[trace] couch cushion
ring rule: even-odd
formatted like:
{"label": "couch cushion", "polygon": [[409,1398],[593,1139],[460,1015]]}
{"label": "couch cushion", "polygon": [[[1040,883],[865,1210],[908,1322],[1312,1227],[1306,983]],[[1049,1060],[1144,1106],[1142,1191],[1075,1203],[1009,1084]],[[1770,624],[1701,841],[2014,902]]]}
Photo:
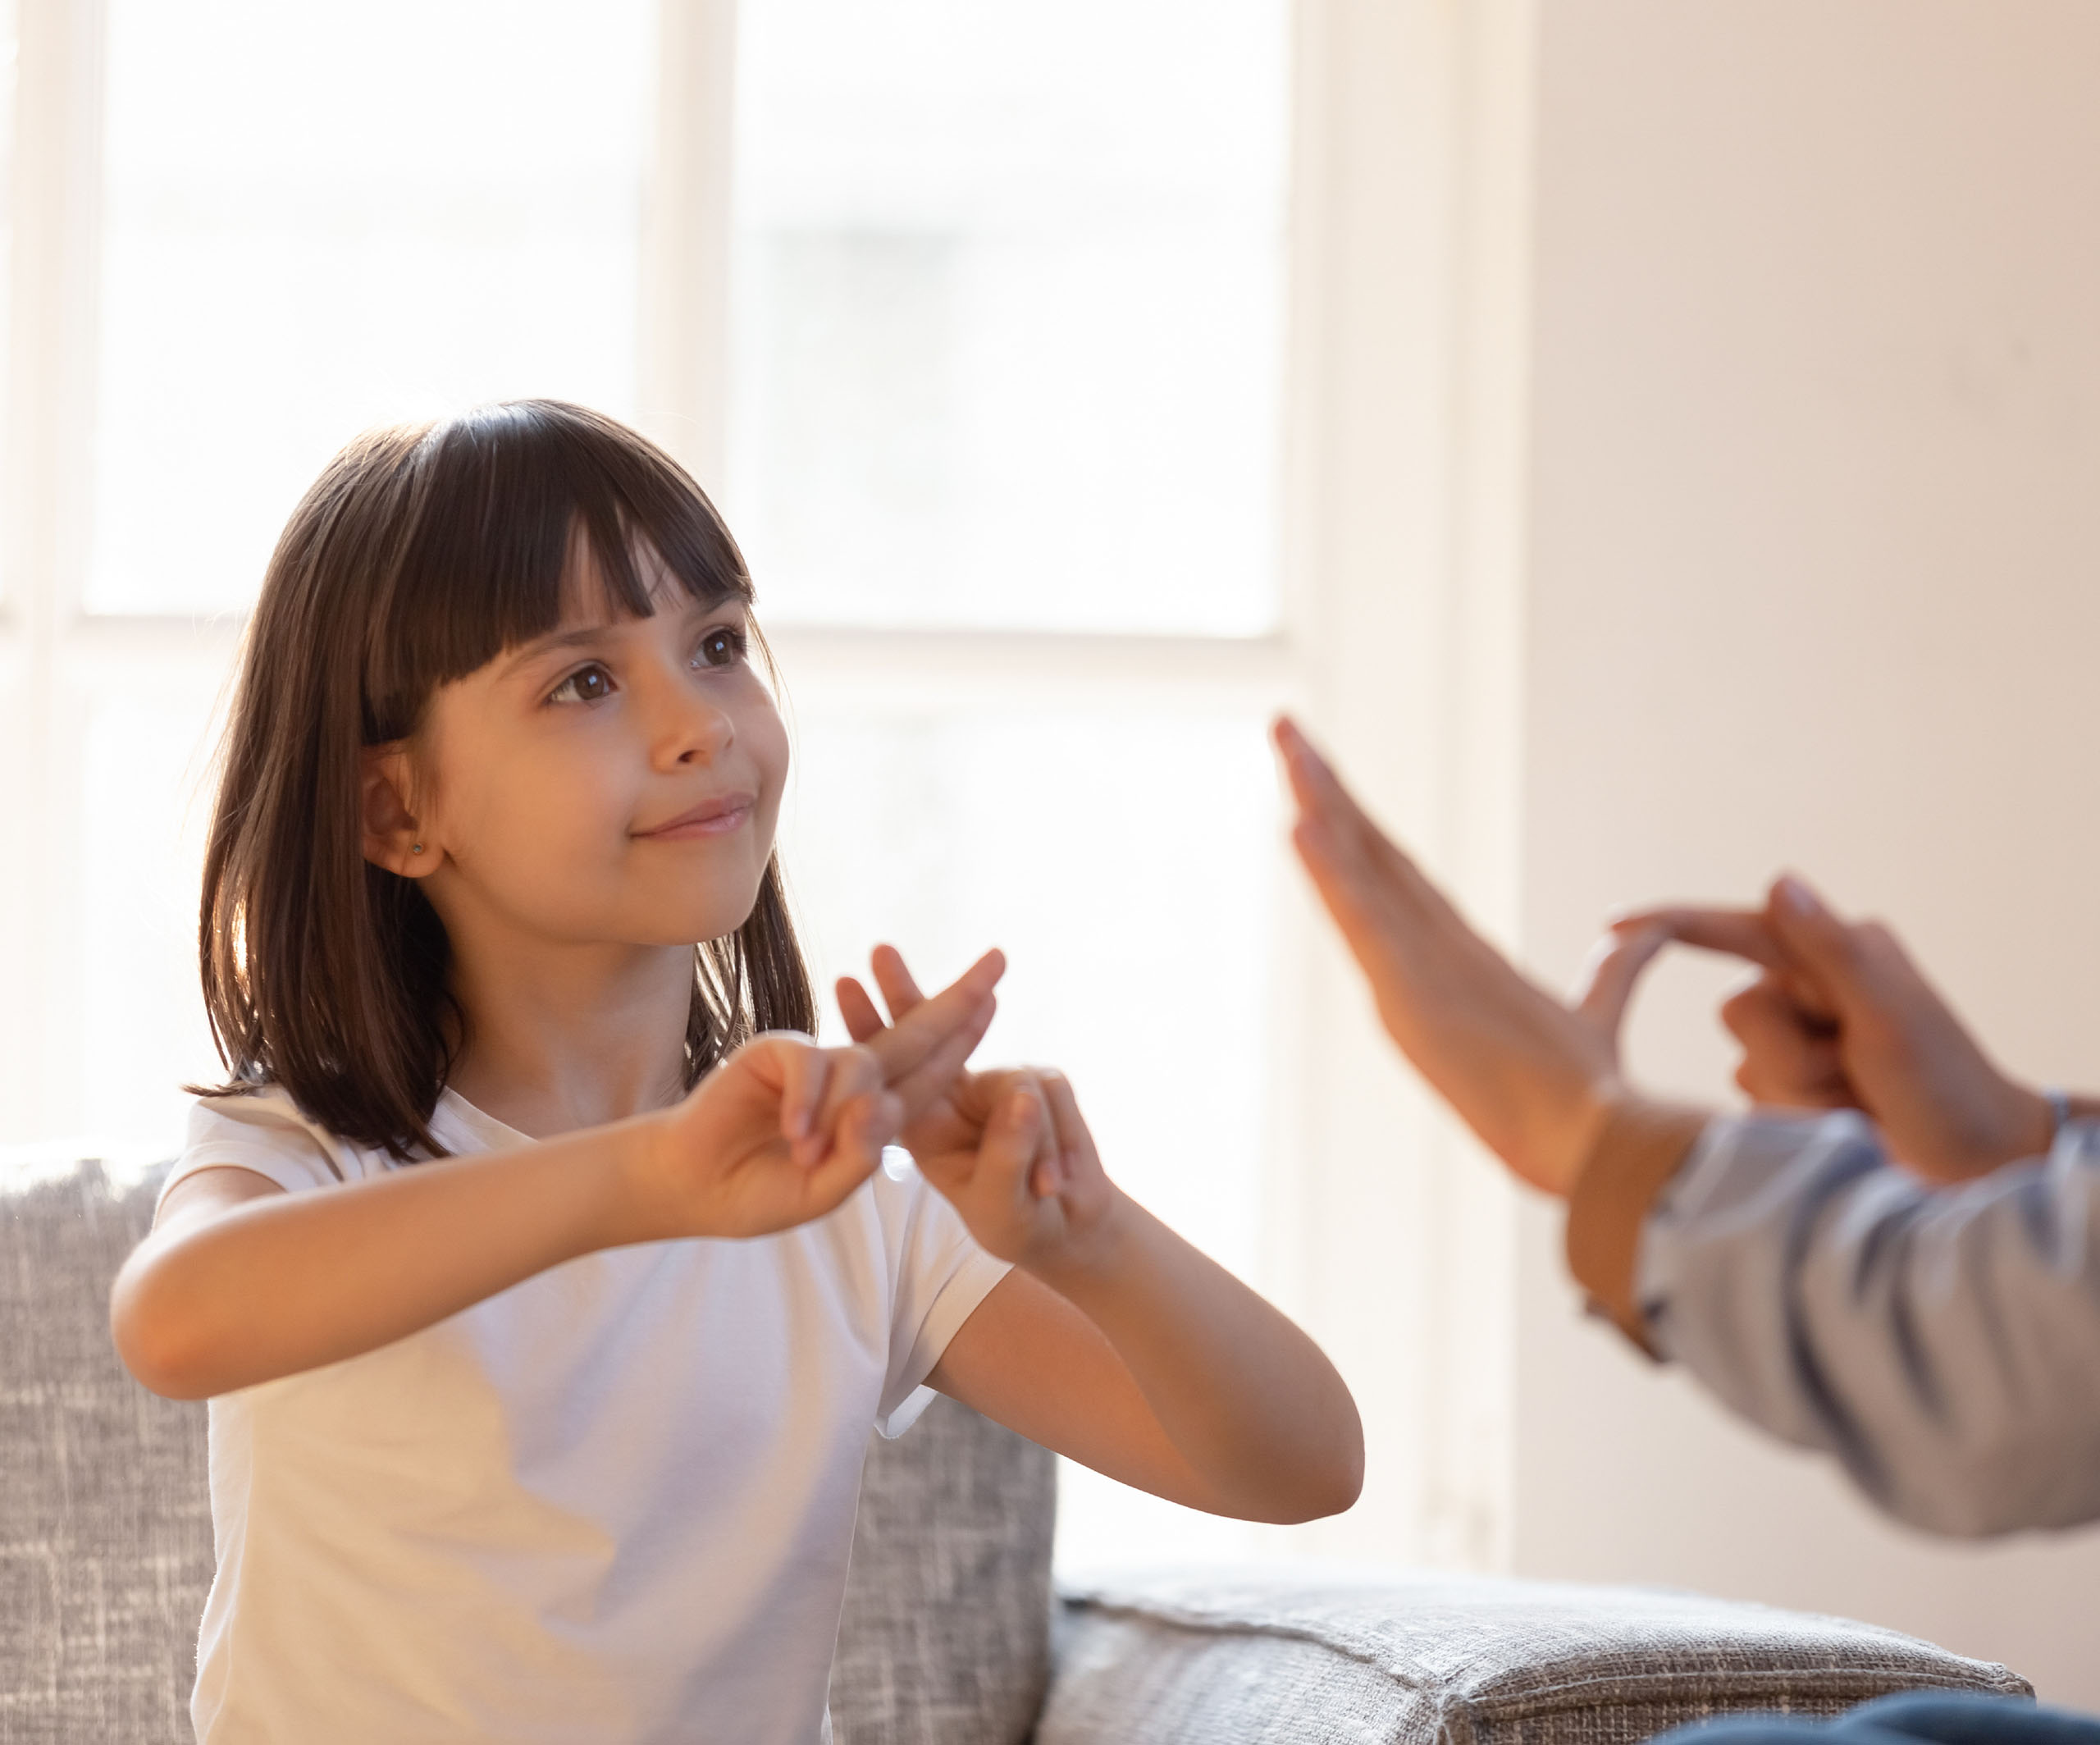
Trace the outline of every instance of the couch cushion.
{"label": "couch cushion", "polygon": [[93,1740],[99,1745],[167,1745],[191,1737],[187,1717],[197,1628],[214,1564],[207,1488],[204,1407],[159,1400],[139,1386],[122,1368],[107,1335],[107,1290],[117,1266],[149,1224],[159,1174],[117,1185],[94,1163],[0,1181],[0,1735],[12,1745]]}
{"label": "couch cushion", "polygon": [[1294,1567],[1174,1575],[1091,1585],[1067,1593],[1054,1682],[1037,1745],[1162,1745],[1406,1742],[1408,1745],[1632,1745],[1669,1727],[1720,1713],[1757,1709],[1824,1715],[1892,1690],[1927,1686],[2031,1696],[2026,1683],[2001,1665],[1961,1658],[1905,1635],[1863,1624],[1672,1592],[1476,1578]]}
{"label": "couch cushion", "polygon": [[1054,1523],[1055,1459],[1048,1452],[947,1399],[937,1399],[916,1424],[895,1442],[874,1438],[865,1471],[832,1688],[831,1711],[838,1745],[1014,1745],[1029,1737],[1048,1676],[1051,1543]]}

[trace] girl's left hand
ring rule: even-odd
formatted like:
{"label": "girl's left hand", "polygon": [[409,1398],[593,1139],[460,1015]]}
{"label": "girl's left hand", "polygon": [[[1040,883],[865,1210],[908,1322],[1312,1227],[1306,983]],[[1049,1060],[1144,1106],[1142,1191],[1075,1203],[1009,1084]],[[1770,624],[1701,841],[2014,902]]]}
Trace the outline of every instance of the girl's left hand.
{"label": "girl's left hand", "polygon": [[[988,1253],[1032,1270],[1084,1263],[1110,1236],[1122,1197],[1107,1176],[1068,1080],[1054,1070],[1024,1068],[981,1073],[957,1072],[947,1092],[925,1105],[906,1124],[900,1139],[932,1184],[954,1204],[975,1239]],[[894,1021],[902,1019],[924,999],[899,952],[884,945],[873,955],[874,974]],[[837,984],[841,1012],[856,1044],[867,1044],[887,1027],[863,984],[848,976]]]}

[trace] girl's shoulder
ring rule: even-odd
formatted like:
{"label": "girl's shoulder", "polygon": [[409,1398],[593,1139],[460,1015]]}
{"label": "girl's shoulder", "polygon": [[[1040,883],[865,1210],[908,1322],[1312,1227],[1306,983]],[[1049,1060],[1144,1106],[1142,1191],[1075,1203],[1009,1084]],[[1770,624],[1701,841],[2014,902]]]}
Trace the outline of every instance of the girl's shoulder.
{"label": "girl's shoulder", "polygon": [[283,1087],[267,1083],[249,1091],[199,1097],[190,1110],[185,1146],[162,1188],[162,1196],[180,1180],[208,1168],[238,1167],[262,1175],[288,1191],[301,1191],[335,1185],[381,1172],[386,1167],[384,1155],[340,1138],[300,1109]]}

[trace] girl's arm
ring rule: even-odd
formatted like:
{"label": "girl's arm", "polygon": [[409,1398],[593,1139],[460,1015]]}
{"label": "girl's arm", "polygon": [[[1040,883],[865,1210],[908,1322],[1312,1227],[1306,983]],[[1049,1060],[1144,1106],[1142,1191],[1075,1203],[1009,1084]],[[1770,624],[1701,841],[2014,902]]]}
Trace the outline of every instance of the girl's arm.
{"label": "girl's arm", "polygon": [[828,1213],[864,1181],[905,1118],[944,1089],[988,1026],[1000,962],[994,953],[944,993],[926,1022],[889,1046],[825,1051],[797,1035],[765,1035],[736,1052],[675,1108],[500,1153],[434,1162],[345,1186],[294,1195],[240,1167],[208,1168],[178,1184],[164,1201],[153,1230],[125,1263],[112,1289],[112,1327],[120,1354],[143,1384],[170,1397],[203,1398],[360,1354],[420,1330],[558,1263],[605,1247],[696,1236],[742,1236],[788,1227]]}
{"label": "girl's arm", "polygon": [[[121,1356],[143,1385],[170,1398],[206,1398],[363,1354],[427,1327],[546,1268],[595,1249],[644,1238],[630,1233],[632,1195],[622,1184],[645,1156],[651,1121],[647,1117],[492,1155],[445,1160],[338,1188],[291,1195],[260,1173],[231,1166],[200,1171],[169,1191],[152,1231],[125,1263],[112,1291],[112,1329]],[[841,1146],[836,1161],[844,1167],[852,1153]]]}
{"label": "girl's arm", "polygon": [[[962,1076],[953,1092],[906,1127],[906,1136],[929,1180],[954,1204],[982,1247],[1016,1265],[952,1338],[929,1378],[934,1386],[1036,1441],[1124,1482],[1212,1513],[1273,1522],[1299,1522],[1347,1510],[1360,1491],[1364,1455],[1360,1422],[1349,1389],[1313,1341],[1281,1313],[1121,1193],[1107,1177],[1068,1082],[1054,1072]],[[917,996],[900,958],[886,951],[877,966],[892,1012],[908,1022]],[[840,990],[849,1027],[865,1040],[879,1035],[880,1017],[856,984]]]}

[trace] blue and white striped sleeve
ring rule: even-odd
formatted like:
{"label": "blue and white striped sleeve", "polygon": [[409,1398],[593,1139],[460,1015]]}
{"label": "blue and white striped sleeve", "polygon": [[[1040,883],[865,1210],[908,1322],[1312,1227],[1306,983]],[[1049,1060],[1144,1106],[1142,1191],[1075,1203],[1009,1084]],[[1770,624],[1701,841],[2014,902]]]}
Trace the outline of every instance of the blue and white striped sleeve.
{"label": "blue and white striped sleeve", "polygon": [[1835,1454],[1860,1487],[1893,1516],[1942,1534],[1977,1536],[2100,1519],[2100,1121],[2067,1124],[2050,1153],[1956,1189],[1930,1190],[1889,1163],[1872,1127],[1856,1114],[1809,1118],[1755,1115],[1712,1121],[1650,1212],[1641,1233],[1635,1281],[1641,1318],[1658,1354],[1683,1364],[1740,1414],[1788,1441]]}

